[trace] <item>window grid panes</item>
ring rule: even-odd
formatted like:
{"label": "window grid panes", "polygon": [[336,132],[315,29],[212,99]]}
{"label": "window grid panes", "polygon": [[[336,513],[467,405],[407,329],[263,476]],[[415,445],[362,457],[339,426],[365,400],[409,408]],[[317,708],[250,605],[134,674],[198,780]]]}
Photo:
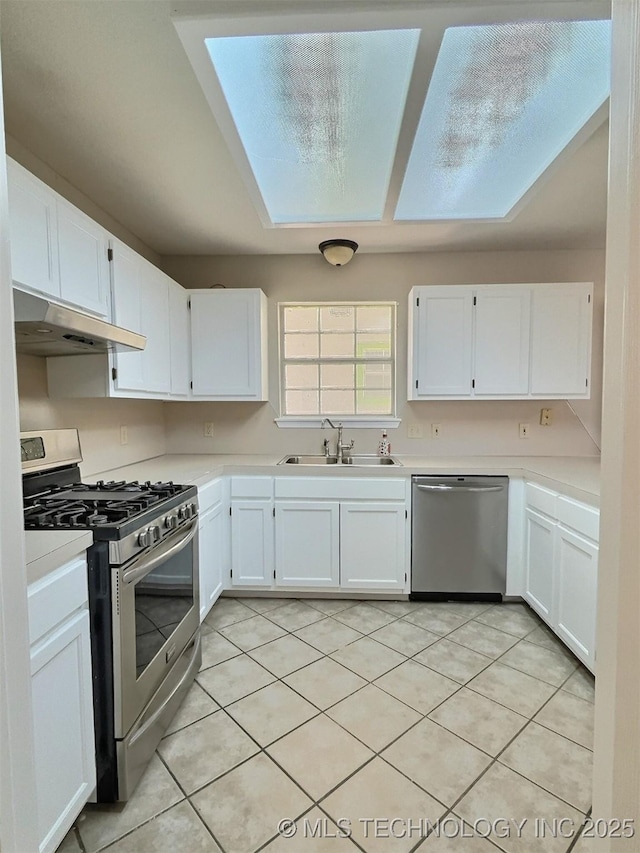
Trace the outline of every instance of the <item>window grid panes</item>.
{"label": "window grid panes", "polygon": [[330,303],[280,305],[280,321],[282,414],[286,416],[390,416],[394,414],[395,396],[395,303]]}

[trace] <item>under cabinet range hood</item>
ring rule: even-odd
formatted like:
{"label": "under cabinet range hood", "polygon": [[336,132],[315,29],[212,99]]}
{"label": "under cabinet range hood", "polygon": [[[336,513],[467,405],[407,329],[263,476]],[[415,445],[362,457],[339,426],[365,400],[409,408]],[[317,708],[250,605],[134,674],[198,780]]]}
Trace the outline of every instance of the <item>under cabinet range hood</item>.
{"label": "under cabinet range hood", "polygon": [[45,298],[14,289],[14,305],[16,349],[20,353],[44,356],[77,355],[113,351],[123,352],[144,350],[146,343],[145,336],[111,324],[91,315],[60,305]]}

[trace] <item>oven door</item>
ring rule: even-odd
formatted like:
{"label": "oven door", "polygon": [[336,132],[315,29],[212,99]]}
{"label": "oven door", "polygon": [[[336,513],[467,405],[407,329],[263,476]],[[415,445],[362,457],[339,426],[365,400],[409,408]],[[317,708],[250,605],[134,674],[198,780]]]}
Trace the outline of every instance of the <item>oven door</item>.
{"label": "oven door", "polygon": [[120,567],[112,569],[112,598],[114,661],[114,710],[116,739],[124,738],[189,642],[199,625],[199,594],[198,583],[197,518],[149,551]]}

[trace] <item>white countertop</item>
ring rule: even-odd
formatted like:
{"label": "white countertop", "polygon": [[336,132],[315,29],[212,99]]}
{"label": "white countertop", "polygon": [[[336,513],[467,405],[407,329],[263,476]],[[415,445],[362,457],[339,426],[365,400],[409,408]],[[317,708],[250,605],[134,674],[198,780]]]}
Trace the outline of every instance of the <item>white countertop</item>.
{"label": "white countertop", "polygon": [[282,455],[268,454],[216,454],[206,455],[172,454],[157,457],[101,473],[99,477],[105,479],[172,480],[180,483],[201,485],[221,474],[253,474],[291,476],[406,477],[416,473],[489,474],[504,474],[512,476],[523,476],[595,506],[599,506],[600,457],[510,457],[504,456],[426,457],[393,455],[403,466],[360,467],[352,466],[277,466]]}
{"label": "white countertop", "polygon": [[48,530],[34,531],[29,529],[25,534],[27,573],[27,583],[31,584],[83,553],[92,544],[93,538],[91,531],[65,530],[60,531]]}

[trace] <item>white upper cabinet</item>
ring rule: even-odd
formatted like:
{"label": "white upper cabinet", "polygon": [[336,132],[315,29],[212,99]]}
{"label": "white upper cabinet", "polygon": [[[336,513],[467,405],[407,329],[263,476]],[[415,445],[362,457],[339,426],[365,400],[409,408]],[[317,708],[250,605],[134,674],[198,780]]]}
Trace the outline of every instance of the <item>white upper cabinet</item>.
{"label": "white upper cabinet", "polygon": [[189,393],[190,375],[190,327],[188,307],[188,291],[172,280],[168,279],[169,304],[171,377],[171,397],[187,397]]}
{"label": "white upper cabinet", "polygon": [[197,399],[240,400],[267,400],[267,341],[266,328],[267,302],[265,294],[260,289],[221,289],[190,290],[192,365],[192,398]]}
{"label": "white upper cabinet", "polygon": [[475,298],[475,343],[474,388],[475,396],[494,395],[524,395],[528,393],[529,373],[530,292],[528,288],[496,286],[477,291]]}
{"label": "white upper cabinet", "polygon": [[142,353],[144,384],[145,391],[154,394],[168,395],[171,389],[171,361],[169,305],[169,278],[156,267],[141,257],[139,261],[141,269],[140,275],[142,314],[142,332],[147,338],[146,347]]}
{"label": "white upper cabinet", "polygon": [[588,396],[590,381],[590,365],[592,314],[592,286],[583,284],[538,285],[532,289],[533,310],[532,316],[531,377],[531,393],[536,396],[564,396],[569,397]]}
{"label": "white upper cabinet", "polygon": [[[114,323],[137,333],[143,334],[143,301],[142,270],[139,256],[119,241],[112,241],[111,279]],[[145,391],[144,363],[145,351],[138,352],[114,353],[113,358],[114,367],[112,377],[114,391]]]}
{"label": "white upper cabinet", "polygon": [[104,229],[42,182],[12,160],[8,160],[8,177],[12,275],[15,286],[39,292],[102,317],[110,317],[108,254],[108,234]]}
{"label": "white upper cabinet", "polygon": [[590,396],[591,325],[592,321],[592,283],[532,285],[422,286],[412,289],[409,298],[408,399],[469,399],[586,398]]}

